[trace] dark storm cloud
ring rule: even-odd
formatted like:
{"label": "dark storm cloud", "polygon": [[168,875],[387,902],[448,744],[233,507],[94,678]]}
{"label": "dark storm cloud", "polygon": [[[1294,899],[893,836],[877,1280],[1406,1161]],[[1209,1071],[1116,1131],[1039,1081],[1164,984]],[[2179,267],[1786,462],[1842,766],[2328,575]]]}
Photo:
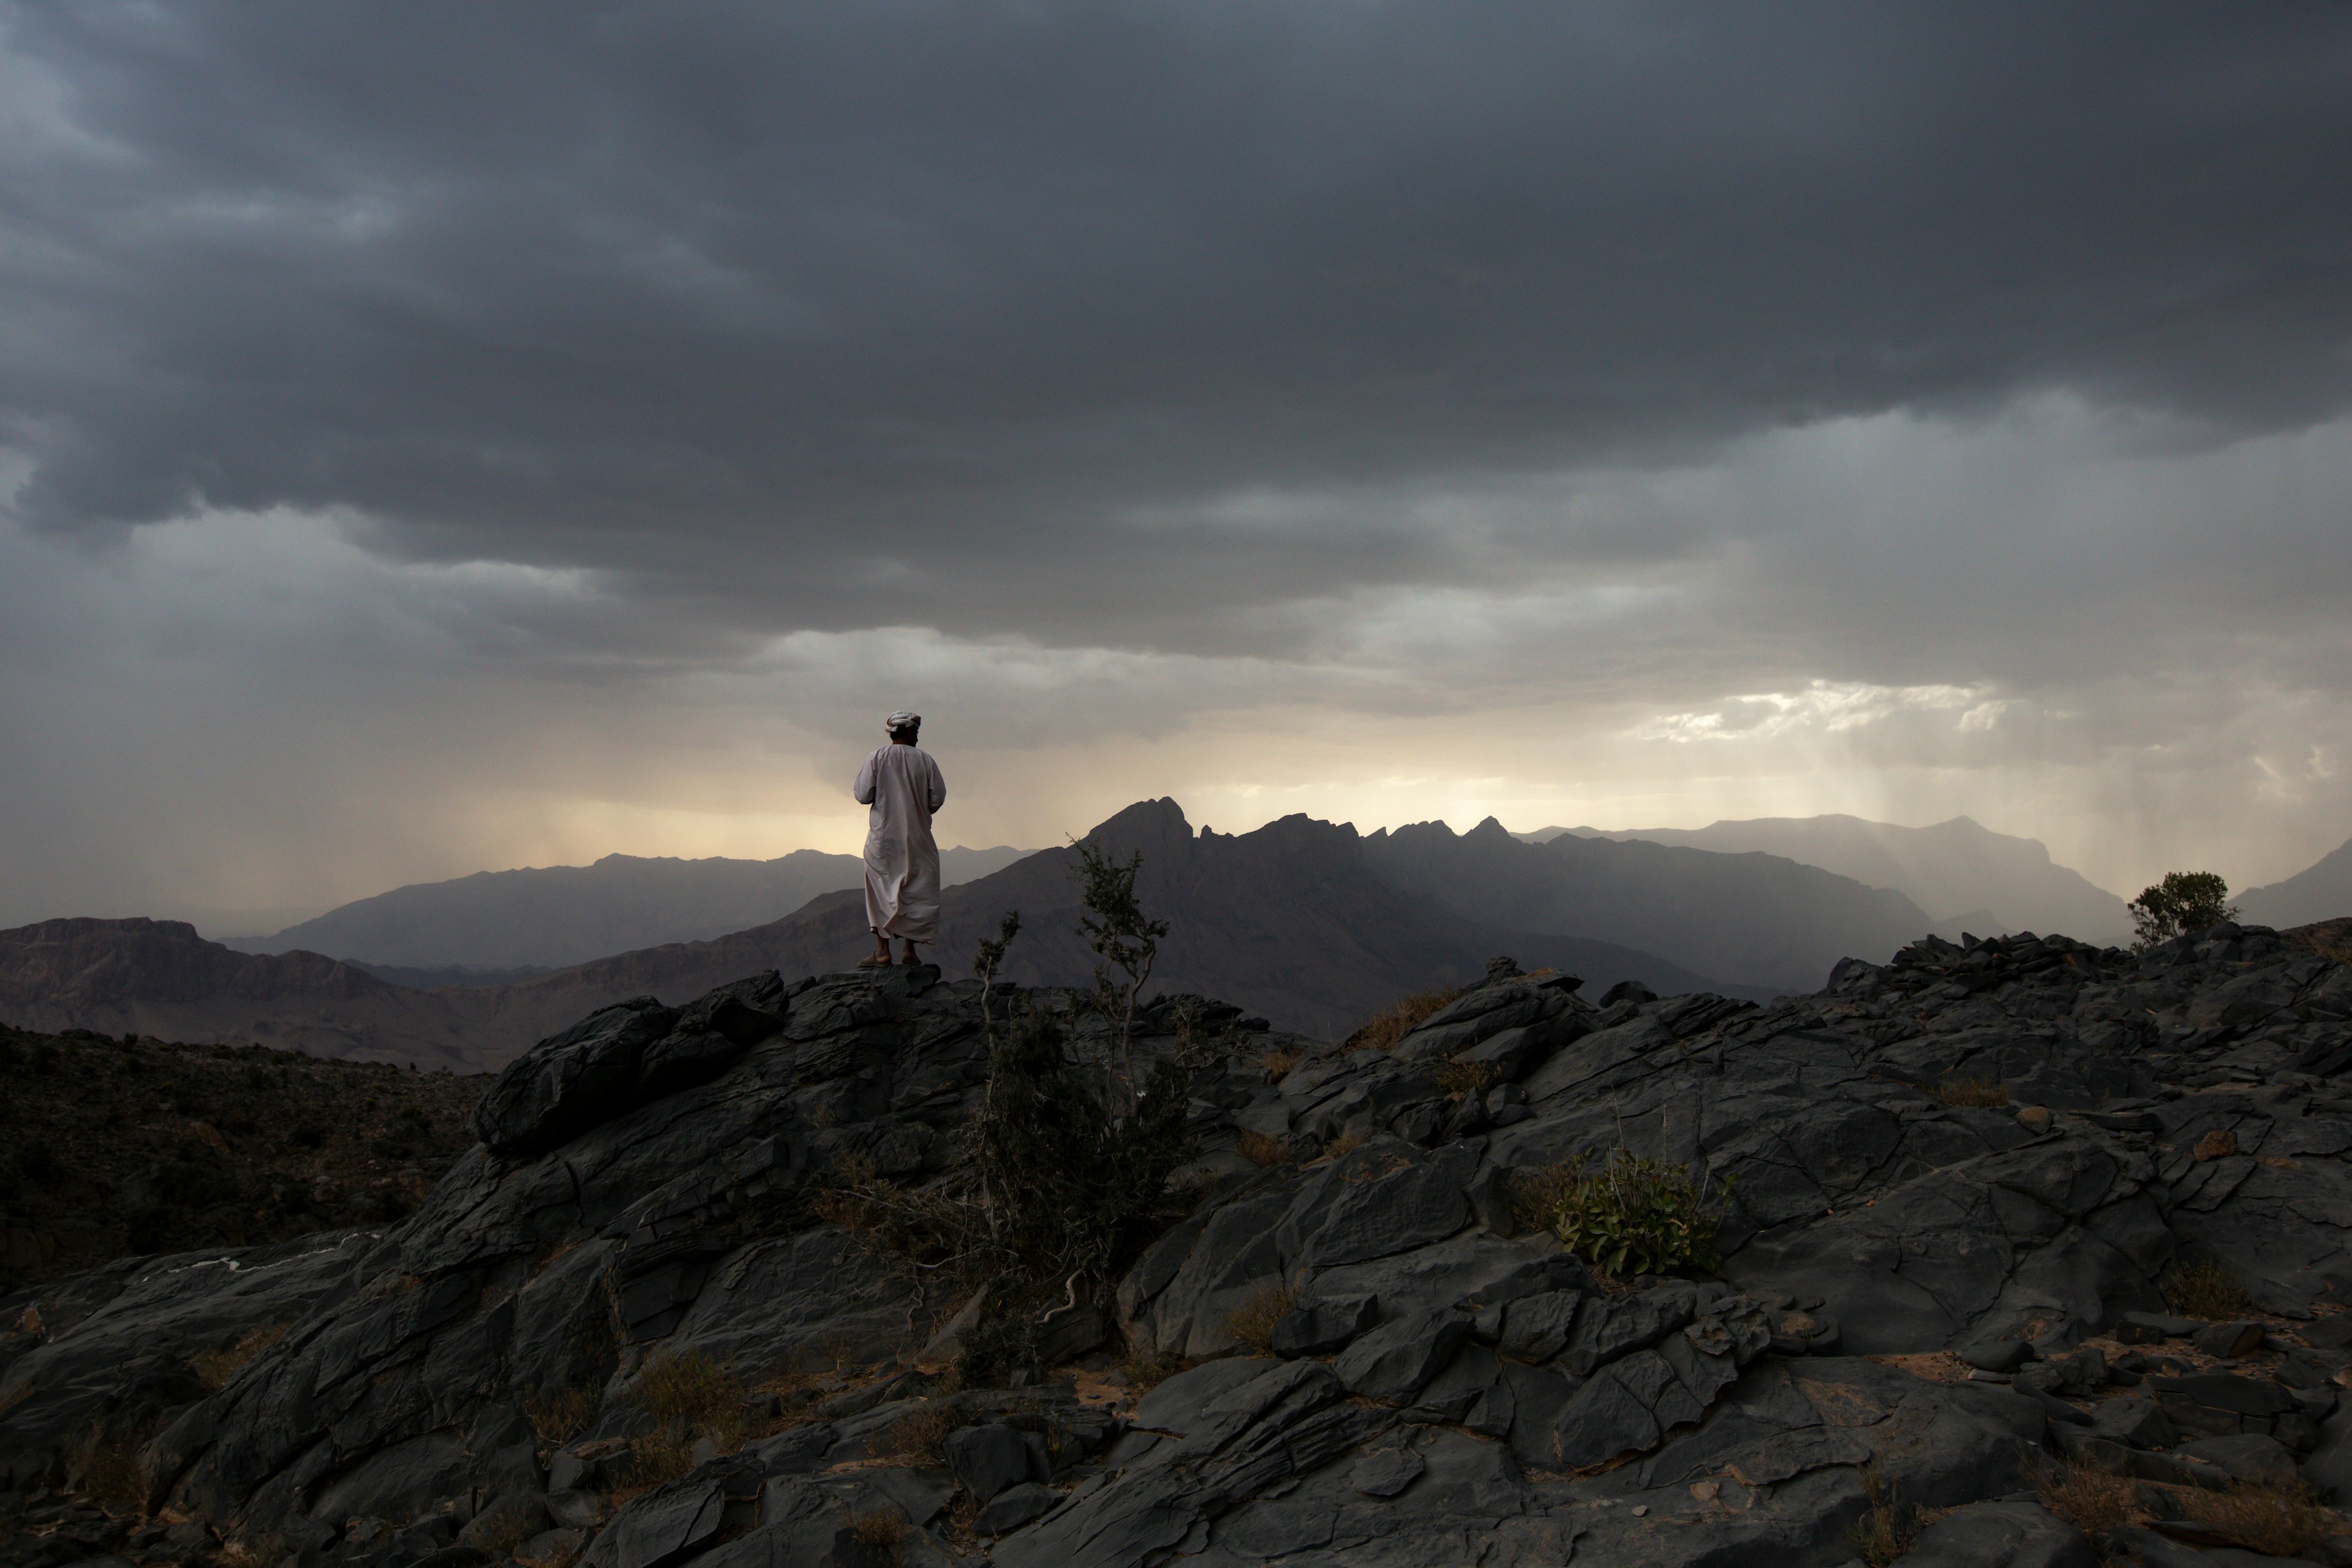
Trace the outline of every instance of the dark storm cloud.
{"label": "dark storm cloud", "polygon": [[2169,431],[2217,440],[2332,416],[2352,391],[2352,12],[2314,6],[976,5],[349,7],[301,5],[8,5],[5,47],[38,112],[0,160],[0,437],[32,461],[18,508],[40,530],[85,534],[208,509],[348,509],[388,554],[601,568],[640,602],[719,633],[895,624],[1154,647],[1302,647],[1286,619],[1231,614],[1384,584],[1506,581],[1538,556],[1639,558],[1702,551],[1728,523],[1612,531],[1539,510],[1500,552],[1400,509],[1399,495],[1601,460],[1639,465],[1757,432],[1895,408],[1967,414],[2053,387],[2166,415]]}

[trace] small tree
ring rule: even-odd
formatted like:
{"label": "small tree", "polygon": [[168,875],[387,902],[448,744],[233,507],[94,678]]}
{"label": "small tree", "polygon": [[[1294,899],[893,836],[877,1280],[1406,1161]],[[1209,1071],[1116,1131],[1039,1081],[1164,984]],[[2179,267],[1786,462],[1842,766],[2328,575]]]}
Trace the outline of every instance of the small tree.
{"label": "small tree", "polygon": [[1094,1005],[1115,1026],[1115,1041],[1123,1080],[1131,1100],[1139,1091],[1131,1052],[1132,1022],[1137,1000],[1155,964],[1159,941],[1170,931],[1167,922],[1146,918],[1134,887],[1143,857],[1139,849],[1122,863],[1094,844],[1079,842],[1077,872],[1086,912],[1077,928],[1102,962],[1096,966]]}
{"label": "small tree", "polygon": [[2200,931],[2236,917],[2239,910],[2228,901],[2228,886],[2220,875],[2210,872],[2168,872],[2160,883],[2145,889],[2128,906],[2137,929],[2136,949],[2144,951],[2182,934]]}

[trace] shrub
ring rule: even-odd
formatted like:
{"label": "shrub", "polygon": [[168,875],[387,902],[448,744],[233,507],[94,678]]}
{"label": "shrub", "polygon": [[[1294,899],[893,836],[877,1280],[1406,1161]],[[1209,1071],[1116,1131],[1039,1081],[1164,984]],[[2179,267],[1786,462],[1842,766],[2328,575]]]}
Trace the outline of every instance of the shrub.
{"label": "shrub", "polygon": [[1276,1050],[1265,1053],[1259,1060],[1266,1084],[1276,1084],[1297,1068],[1302,1059],[1297,1052],[1287,1050]]}
{"label": "shrub", "polygon": [[1223,1326],[1255,1355],[1265,1358],[1273,1354],[1271,1341],[1276,1325],[1296,1308],[1301,1291],[1298,1281],[1284,1280],[1259,1288],[1224,1315]]}
{"label": "shrub", "polygon": [[2339,1518],[2320,1505],[2308,1488],[2300,1482],[2284,1489],[2241,1481],[2225,1491],[2209,1491],[2200,1488],[2179,1489],[2175,1493],[2188,1517],[2221,1529],[2255,1552],[2276,1558],[2309,1560],[2317,1556],[2320,1544],[2339,1531]]}
{"label": "shrub", "polygon": [[144,1508],[145,1489],[138,1461],[139,1452],[147,1437],[145,1433],[119,1432],[110,1436],[94,1427],[79,1454],[79,1489],[89,1499],[113,1511],[135,1511]]}
{"label": "shrub", "polygon": [[1237,1153],[1261,1168],[1269,1168],[1284,1163],[1289,1157],[1289,1149],[1283,1140],[1258,1131],[1244,1131],[1237,1135],[1235,1146]]}
{"label": "shrub", "polygon": [[2136,947],[2143,951],[2180,935],[2200,931],[2236,917],[2239,910],[2228,901],[2228,886],[2222,878],[2212,872],[2168,872],[2160,883],[2147,887],[2128,905],[2137,931]]}
{"label": "shrub", "polygon": [[216,1391],[226,1386],[246,1364],[280,1340],[287,1331],[288,1324],[262,1325],[246,1331],[227,1347],[201,1352],[192,1358],[192,1364],[201,1383],[208,1389]]}
{"label": "shrub", "polygon": [[1134,889],[1143,858],[1139,849],[1121,864],[1095,844],[1080,841],[1076,873],[1082,885],[1082,902],[1086,911],[1077,929],[1100,961],[1095,972],[1094,1005],[1116,1027],[1116,1044],[1126,1087],[1131,1099],[1140,1093],[1130,1050],[1135,1004],[1155,964],[1159,942],[1169,933],[1168,923],[1147,919]]}
{"label": "shrub", "polygon": [[892,1456],[917,1465],[936,1467],[945,1463],[944,1440],[961,1426],[953,1402],[940,1399],[898,1419],[888,1428],[887,1449]]}
{"label": "shrub", "polygon": [[1933,1092],[1933,1097],[1947,1107],[1998,1108],[2008,1105],[2011,1098],[2007,1086],[1997,1079],[1979,1078],[1967,1078],[1948,1080],[1938,1085]]}
{"label": "shrub", "polygon": [[2168,1306],[2179,1316],[2211,1320],[2229,1320],[2242,1316],[2252,1309],[2252,1300],[2232,1269],[2218,1259],[2203,1258],[2181,1263],[2163,1289]]}
{"label": "shrub", "polygon": [[895,1510],[885,1505],[849,1517],[846,1529],[852,1539],[869,1552],[895,1565],[902,1561],[902,1550],[908,1528],[903,1517]]}
{"label": "shrub", "polygon": [[1363,1049],[1388,1051],[1423,1022],[1464,994],[1465,987],[1451,987],[1410,994],[1380,1012],[1347,1037],[1341,1047],[1344,1052]]}
{"label": "shrub", "polygon": [[2074,1459],[2044,1466],[2034,1481],[2048,1510],[2093,1536],[2115,1529],[2126,1523],[2135,1497],[2133,1480]]}
{"label": "shrub", "polygon": [[658,1422],[680,1422],[706,1432],[740,1418],[746,1394],[740,1381],[704,1352],[692,1351],[650,1358],[641,1370],[637,1392],[640,1402]]}
{"label": "shrub", "polygon": [[1598,1171],[1587,1173],[1587,1158],[1581,1155],[1517,1181],[1516,1205],[1524,1221],[1553,1231],[1568,1249],[1614,1276],[1663,1272],[1685,1263],[1711,1268],[1716,1261],[1715,1222],[1704,1213],[1702,1184],[1681,1165],[1639,1156],[1622,1147],[1610,1152]]}
{"label": "shrub", "polygon": [[1144,1350],[1133,1352],[1121,1362],[1118,1369],[1139,1393],[1146,1392],[1179,1371],[1184,1370],[1188,1364],[1185,1359],[1174,1353],[1154,1350]]}
{"label": "shrub", "polygon": [[1438,1065],[1433,1076],[1439,1089],[1457,1101],[1484,1092],[1500,1080],[1501,1068],[1494,1062],[1449,1060]]}
{"label": "shrub", "polygon": [[1368,1134],[1360,1127],[1342,1127],[1324,1147],[1323,1154],[1336,1160],[1353,1151],[1366,1141]]}
{"label": "shrub", "polygon": [[525,1402],[526,1415],[541,1443],[551,1447],[561,1447],[587,1426],[600,1407],[599,1391],[587,1388],[570,1388],[558,1391],[541,1391],[529,1395]]}
{"label": "shrub", "polygon": [[645,1489],[662,1485],[687,1475],[693,1468],[694,1435],[673,1424],[635,1438],[631,1446],[632,1457],[623,1479],[624,1488]]}
{"label": "shrub", "polygon": [[1923,1521],[1918,1505],[1900,1500],[1883,1479],[1874,1462],[1864,1465],[1861,1475],[1870,1509],[1850,1528],[1849,1540],[1858,1556],[1871,1568],[1887,1568],[1910,1551]]}

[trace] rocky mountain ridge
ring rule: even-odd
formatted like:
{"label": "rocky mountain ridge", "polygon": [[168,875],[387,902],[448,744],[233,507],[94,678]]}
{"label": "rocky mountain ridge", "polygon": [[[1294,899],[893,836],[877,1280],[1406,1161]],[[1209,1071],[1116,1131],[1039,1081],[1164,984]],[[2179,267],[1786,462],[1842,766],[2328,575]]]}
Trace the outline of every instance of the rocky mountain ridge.
{"label": "rocky mountain ridge", "polygon": [[[1885,965],[1843,963],[1822,992],[1769,1004],[1619,986],[1588,1003],[1576,981],[1501,967],[1384,1052],[1338,1052],[1216,1010],[1146,1015],[1147,1056],[1211,1024],[1216,1047],[1190,1085],[1200,1196],[1097,1300],[1052,1317],[1047,1375],[958,1387],[949,1375],[958,1300],[930,1296],[892,1254],[821,1220],[806,1200],[849,1160],[919,1189],[951,1180],[988,1073],[974,986],[921,969],[733,982],[677,1010],[647,1002],[589,1017],[512,1065],[479,1113],[478,1146],[403,1223],[264,1248],[135,1261],[0,1301],[0,1476],[23,1521],[6,1549],[34,1568],[90,1555],[353,1565],[579,1562],[614,1568],[977,1562],[1075,1568],[1143,1563],[1848,1563],[1864,1539],[1911,1538],[1913,1564],[2244,1562],[2206,1549],[2345,1559],[2344,1520],[2280,1486],[2352,1487],[2352,1252],[2351,971],[2266,931],[2222,926],[2139,956],[2054,938],[1914,944]],[[1528,1222],[1524,1178],[1618,1149],[1702,1170],[1721,1198],[1718,1270],[1611,1281]],[[210,1389],[193,1361],[250,1342],[275,1334]],[[144,1528],[78,1502],[94,1488],[155,1511]]]}
{"label": "rocky mountain ridge", "polygon": [[2237,900],[2245,921],[2285,928],[2336,920],[2352,915],[2352,840],[2348,840],[2307,868],[2279,882],[2246,889]]}
{"label": "rocky mountain ridge", "polygon": [[[405,886],[343,905],[268,936],[227,938],[224,944],[239,952],[275,953],[304,949],[383,967],[415,969],[552,969],[625,951],[703,940],[768,922],[793,912],[818,895],[861,887],[864,865],[858,856],[805,849],[768,860],[608,855],[585,867],[527,868]],[[1004,847],[982,849],[950,847],[941,850],[942,880],[950,886],[997,871],[1031,852]]]}

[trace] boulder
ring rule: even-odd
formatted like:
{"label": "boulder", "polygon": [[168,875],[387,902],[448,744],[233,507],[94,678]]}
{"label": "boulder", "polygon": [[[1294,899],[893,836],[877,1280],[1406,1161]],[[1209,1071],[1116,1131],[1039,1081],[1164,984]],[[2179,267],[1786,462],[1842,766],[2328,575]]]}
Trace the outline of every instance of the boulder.
{"label": "boulder", "polygon": [[640,1059],[646,1047],[668,1035],[678,1015],[649,995],[606,1006],[574,1026],[538,1043],[503,1069],[476,1109],[476,1133],[493,1152],[510,1155],[530,1154],[555,1147],[634,1104]]}

